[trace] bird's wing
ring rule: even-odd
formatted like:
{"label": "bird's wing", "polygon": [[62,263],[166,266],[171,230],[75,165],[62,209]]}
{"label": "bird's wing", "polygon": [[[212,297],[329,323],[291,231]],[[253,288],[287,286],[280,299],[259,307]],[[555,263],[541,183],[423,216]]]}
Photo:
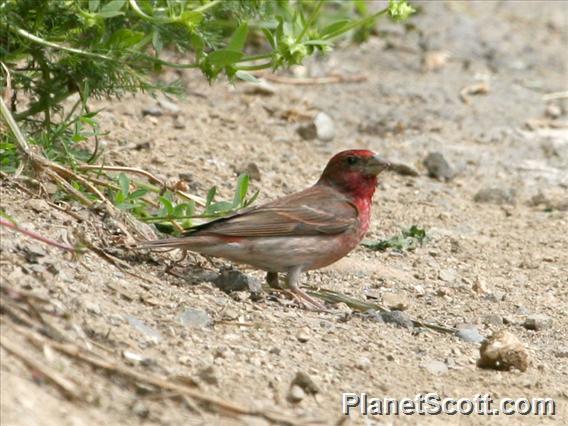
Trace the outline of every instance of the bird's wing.
{"label": "bird's wing", "polygon": [[332,188],[317,185],[304,191],[287,196],[264,205],[237,213],[231,216],[223,218],[201,225],[189,232],[187,236],[204,235],[210,235],[236,237],[261,237],[326,234],[337,234],[357,225],[358,221],[358,212],[355,206],[341,194]]}

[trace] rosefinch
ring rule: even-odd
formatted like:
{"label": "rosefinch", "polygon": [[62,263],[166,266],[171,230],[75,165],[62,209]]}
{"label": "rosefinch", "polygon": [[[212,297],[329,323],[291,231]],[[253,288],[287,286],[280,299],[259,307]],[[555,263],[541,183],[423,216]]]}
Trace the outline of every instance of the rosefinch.
{"label": "rosefinch", "polygon": [[249,265],[267,272],[267,281],[272,286],[278,286],[278,272],[286,272],[286,288],[301,302],[307,302],[321,308],[321,304],[299,288],[300,276],[302,272],[327,266],[342,258],[357,246],[369,228],[371,203],[377,182],[377,175],[389,165],[369,150],[347,150],[337,154],[330,160],[318,181],[310,188],[281,198],[260,206],[242,210],[232,215],[209,222],[189,230],[183,237],[149,241],[143,245],[153,248],[180,248]]}

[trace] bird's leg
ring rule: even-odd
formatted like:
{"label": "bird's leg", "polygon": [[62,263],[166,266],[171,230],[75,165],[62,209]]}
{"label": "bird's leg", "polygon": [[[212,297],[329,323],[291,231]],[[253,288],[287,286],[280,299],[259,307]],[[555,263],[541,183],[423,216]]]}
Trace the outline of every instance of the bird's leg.
{"label": "bird's leg", "polygon": [[269,286],[274,289],[281,289],[281,287],[279,283],[278,274],[277,272],[267,272],[266,277],[266,281]]}
{"label": "bird's leg", "polygon": [[323,303],[309,295],[306,292],[299,288],[299,284],[302,271],[301,267],[293,267],[288,270],[286,277],[286,288],[299,303],[304,307],[308,309],[311,307],[315,307],[319,310],[326,310],[326,309]]}

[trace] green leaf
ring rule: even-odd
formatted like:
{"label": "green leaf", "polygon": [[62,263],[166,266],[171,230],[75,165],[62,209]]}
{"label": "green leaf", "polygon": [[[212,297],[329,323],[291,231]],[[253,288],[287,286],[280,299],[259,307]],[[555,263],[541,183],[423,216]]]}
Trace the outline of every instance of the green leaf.
{"label": "green leaf", "polygon": [[208,54],[207,59],[208,63],[214,66],[221,67],[225,67],[234,63],[235,63],[244,56],[243,52],[236,51],[227,49],[219,49],[221,50],[214,51]]}
{"label": "green leaf", "polygon": [[303,43],[304,45],[308,45],[325,46],[330,46],[331,44],[331,42],[324,40],[310,40]]}
{"label": "green leaf", "polygon": [[238,26],[233,35],[227,46],[228,50],[238,51],[242,50],[245,44],[248,32],[248,23],[244,22]]}
{"label": "green leaf", "polygon": [[92,12],[96,12],[98,9],[100,4],[100,0],[89,0],[89,11]]}
{"label": "green leaf", "polygon": [[222,212],[229,212],[233,210],[233,204],[230,202],[225,201],[222,201],[211,204],[208,208],[206,213],[213,214],[214,214]]}
{"label": "green leaf", "polygon": [[205,208],[207,209],[211,204],[215,196],[217,191],[217,187],[215,186],[213,186],[208,192],[206,199],[206,203]]}
{"label": "green leaf", "polygon": [[110,39],[108,43],[112,48],[119,50],[127,49],[139,43],[145,36],[143,32],[133,31],[129,29],[122,28],[114,32]]}
{"label": "green leaf", "polygon": [[267,40],[271,46],[273,50],[276,50],[276,43],[275,38],[272,32],[267,28],[262,28],[262,32],[263,32]]}
{"label": "green leaf", "polygon": [[193,11],[184,11],[180,17],[180,21],[182,22],[191,29],[200,24],[202,21],[204,17],[202,13]]}
{"label": "green leaf", "polygon": [[159,30],[155,28],[152,34],[152,46],[154,47],[155,51],[159,53],[162,50],[163,46],[162,39]]}
{"label": "green leaf", "polygon": [[320,36],[324,36],[337,33],[337,34],[341,34],[343,29],[349,26],[350,26],[351,21],[347,20],[342,20],[335,22],[325,27],[320,31]]}
{"label": "green leaf", "polygon": [[233,200],[233,208],[241,206],[246,196],[248,190],[250,179],[247,174],[241,174],[238,178],[235,192]]}
{"label": "green leaf", "polygon": [[143,188],[133,191],[131,194],[130,193],[128,198],[132,200],[139,198],[147,194],[148,192],[148,190],[144,188]]}
{"label": "green leaf", "polygon": [[103,6],[99,13],[96,15],[103,18],[109,18],[121,15],[124,15],[124,12],[120,11],[125,4],[126,0],[112,0],[104,6]]}
{"label": "green leaf", "polygon": [[122,194],[126,197],[129,193],[129,187],[130,183],[129,179],[124,173],[120,173],[118,179]]}
{"label": "green leaf", "polygon": [[160,203],[163,205],[166,210],[168,216],[174,216],[174,207],[171,201],[167,198],[163,196],[160,196],[159,199]]}

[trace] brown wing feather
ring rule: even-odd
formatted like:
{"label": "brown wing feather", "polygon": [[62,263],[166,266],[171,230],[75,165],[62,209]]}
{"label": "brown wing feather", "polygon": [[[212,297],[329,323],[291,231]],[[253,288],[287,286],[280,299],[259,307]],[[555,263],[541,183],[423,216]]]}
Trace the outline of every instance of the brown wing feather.
{"label": "brown wing feather", "polygon": [[241,237],[279,236],[330,234],[334,234],[342,232],[357,224],[358,220],[357,208],[346,198],[333,189],[323,186],[315,186],[304,191],[290,195],[261,206],[243,211],[227,217],[216,220],[200,226],[189,232],[187,236],[202,235],[211,235]]}

